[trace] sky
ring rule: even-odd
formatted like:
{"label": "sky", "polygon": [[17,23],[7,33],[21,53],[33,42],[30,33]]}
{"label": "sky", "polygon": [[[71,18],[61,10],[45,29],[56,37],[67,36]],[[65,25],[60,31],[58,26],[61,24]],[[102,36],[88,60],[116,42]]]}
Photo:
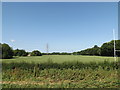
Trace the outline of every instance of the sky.
{"label": "sky", "polygon": [[49,52],[70,52],[79,51],[84,49],[93,47],[95,45],[101,46],[103,43],[111,41],[113,38],[113,30],[114,28],[116,33],[116,37],[117,39],[118,21],[118,3],[116,2],[98,2],[100,3],[94,2],[44,2],[4,2],[2,5],[2,43],[6,43],[10,45],[13,49],[18,49],[16,48],[23,49],[29,51],[38,50],[42,52],[46,52],[46,48],[47,42],[49,47]]}

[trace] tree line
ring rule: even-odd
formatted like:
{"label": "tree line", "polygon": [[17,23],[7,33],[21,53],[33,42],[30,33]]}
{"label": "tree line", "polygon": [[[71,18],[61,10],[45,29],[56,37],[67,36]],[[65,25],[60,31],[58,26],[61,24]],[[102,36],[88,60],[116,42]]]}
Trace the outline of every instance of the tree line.
{"label": "tree line", "polygon": [[[103,56],[114,56],[114,40],[112,40],[112,41],[104,43],[103,43],[101,47],[98,47],[96,44],[94,47],[83,50],[77,52],[73,52],[74,55],[90,55]],[[120,40],[115,40],[115,44],[116,42],[115,46],[116,50],[120,50]],[[120,51],[116,51],[116,55],[119,56],[120,56]]]}
{"label": "tree line", "polygon": [[[14,57],[12,56],[35,56],[50,55],[89,55],[104,56],[114,56],[114,42],[112,39],[112,41],[104,43],[103,44],[101,47],[99,47],[96,45],[94,45],[94,47],[79,51],[71,53],[63,52],[62,53],[58,52],[46,53],[41,53],[40,51],[36,50],[35,50],[31,52],[26,52],[25,50],[21,49],[21,50],[19,49],[13,50],[9,45],[4,43],[5,44],[1,44],[0,42],[0,58],[5,59],[9,59]],[[115,46],[117,50],[120,50],[120,40],[115,40],[116,46]],[[116,52],[116,55],[119,56],[120,56],[120,52]]]}
{"label": "tree line", "polygon": [[5,44],[1,44],[0,42],[0,58],[5,59],[9,59],[14,57],[12,56],[29,56],[27,55],[34,56],[42,56],[42,53],[40,51],[36,50],[32,51],[31,53],[29,52],[24,51],[26,50],[20,49],[22,50],[19,49],[13,50],[9,45],[4,43]]}
{"label": "tree line", "polygon": [[61,52],[62,53],[58,52],[54,52],[50,53],[42,53],[42,55],[71,55],[73,53]]}

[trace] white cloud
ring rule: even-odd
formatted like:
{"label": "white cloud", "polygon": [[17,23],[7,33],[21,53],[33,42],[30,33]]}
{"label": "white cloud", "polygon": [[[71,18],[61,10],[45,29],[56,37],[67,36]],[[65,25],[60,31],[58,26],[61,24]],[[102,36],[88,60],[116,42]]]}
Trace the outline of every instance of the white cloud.
{"label": "white cloud", "polygon": [[10,40],[11,42],[15,42],[15,40]]}

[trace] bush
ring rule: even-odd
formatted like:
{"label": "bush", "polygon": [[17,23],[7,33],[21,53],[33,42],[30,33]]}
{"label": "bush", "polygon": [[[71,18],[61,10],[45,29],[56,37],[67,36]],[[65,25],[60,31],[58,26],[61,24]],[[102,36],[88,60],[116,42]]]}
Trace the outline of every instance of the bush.
{"label": "bush", "polygon": [[13,57],[13,51],[11,47],[7,44],[2,44],[2,59],[9,59]]}
{"label": "bush", "polygon": [[37,50],[33,50],[35,51],[32,51],[31,56],[42,56],[41,52]]}

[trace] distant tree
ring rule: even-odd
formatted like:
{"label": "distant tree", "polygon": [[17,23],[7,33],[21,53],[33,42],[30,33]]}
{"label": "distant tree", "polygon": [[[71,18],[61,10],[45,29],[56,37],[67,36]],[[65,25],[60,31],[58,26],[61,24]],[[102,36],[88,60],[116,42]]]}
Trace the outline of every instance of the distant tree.
{"label": "distant tree", "polygon": [[100,55],[101,52],[99,47],[96,45],[92,48],[90,48],[77,52],[77,55]]}
{"label": "distant tree", "polygon": [[63,52],[61,53],[59,54],[61,55],[71,55],[71,53]]}
{"label": "distant tree", "polygon": [[60,55],[60,52],[52,52],[51,55]]}
{"label": "distant tree", "polygon": [[21,50],[17,49],[12,52],[14,52],[14,56],[27,56],[28,54],[25,50]]}
{"label": "distant tree", "polygon": [[2,59],[2,44],[0,42],[0,59]]}
{"label": "distant tree", "polygon": [[20,56],[18,55],[19,53],[19,49],[15,49],[17,50],[13,50],[14,54],[14,56]]}
{"label": "distant tree", "polygon": [[76,52],[71,53],[74,55],[78,55],[78,53]]}
{"label": "distant tree", "polygon": [[[114,42],[112,39],[112,41],[105,43],[101,46],[101,55],[104,56],[114,56]],[[116,49],[115,47],[116,50],[120,50],[120,40],[115,40],[115,44],[116,43],[115,45]],[[116,52],[116,55],[119,56],[120,56],[120,52]]]}
{"label": "distant tree", "polygon": [[2,59],[9,59],[13,57],[13,51],[11,47],[7,44],[3,43],[5,44],[2,44]]}
{"label": "distant tree", "polygon": [[42,56],[41,52],[37,50],[33,50],[35,51],[32,51],[31,56]]}
{"label": "distant tree", "polygon": [[100,48],[96,45],[95,44],[93,48]]}
{"label": "distant tree", "polygon": [[[120,50],[120,40],[116,40],[116,50]],[[120,56],[120,51],[117,51],[116,54],[118,56]]]}
{"label": "distant tree", "polygon": [[47,53],[42,53],[42,55],[47,55]]}
{"label": "distant tree", "polygon": [[105,43],[101,46],[101,55],[104,56],[113,56],[114,54],[114,45],[113,41]]}
{"label": "distant tree", "polygon": [[[106,56],[113,56],[114,54],[114,42],[112,39],[112,41],[104,43],[103,44],[101,47],[99,47],[96,45],[92,48],[90,48],[76,52],[73,53],[76,54],[77,52],[77,55],[93,55]],[[116,50],[120,50],[120,40],[115,40],[116,46],[115,44]],[[120,51],[116,51],[116,55],[119,56],[120,56]]]}
{"label": "distant tree", "polygon": [[93,53],[92,51],[92,55],[101,55],[101,51],[99,47],[97,45],[93,45],[95,46],[92,48]]}

